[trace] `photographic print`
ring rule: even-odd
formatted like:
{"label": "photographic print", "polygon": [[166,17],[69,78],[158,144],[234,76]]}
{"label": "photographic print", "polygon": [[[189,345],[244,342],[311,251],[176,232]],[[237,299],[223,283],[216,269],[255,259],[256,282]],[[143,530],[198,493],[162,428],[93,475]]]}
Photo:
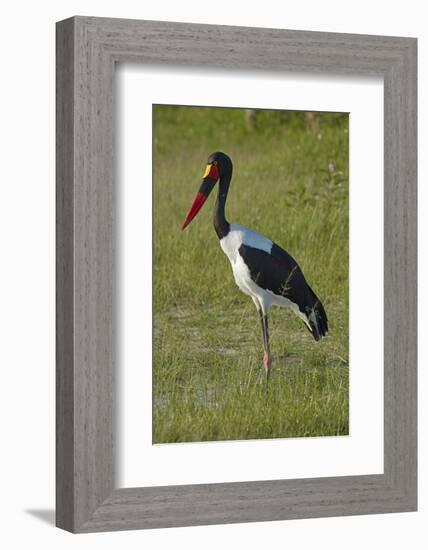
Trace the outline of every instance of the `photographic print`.
{"label": "photographic print", "polygon": [[169,443],[349,435],[348,301],[349,273],[348,114],[235,108],[153,105],[153,443]]}

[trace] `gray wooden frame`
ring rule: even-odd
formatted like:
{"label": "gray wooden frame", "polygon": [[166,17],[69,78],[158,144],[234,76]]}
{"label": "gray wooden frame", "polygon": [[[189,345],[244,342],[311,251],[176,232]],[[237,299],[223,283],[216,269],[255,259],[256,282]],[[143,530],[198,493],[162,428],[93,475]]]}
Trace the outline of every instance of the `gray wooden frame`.
{"label": "gray wooden frame", "polygon": [[[57,23],[57,474],[57,526],[73,532],[84,532],[288,519],[293,518],[413,511],[417,509],[416,338],[416,46],[416,39],[405,38],[97,18],[75,17]],[[385,277],[384,350],[384,474],[376,475],[143,488],[114,488],[115,432],[114,412],[115,316],[115,218],[113,98],[115,62],[128,62],[265,71],[334,72],[342,74],[381,75],[384,79],[384,222]]]}

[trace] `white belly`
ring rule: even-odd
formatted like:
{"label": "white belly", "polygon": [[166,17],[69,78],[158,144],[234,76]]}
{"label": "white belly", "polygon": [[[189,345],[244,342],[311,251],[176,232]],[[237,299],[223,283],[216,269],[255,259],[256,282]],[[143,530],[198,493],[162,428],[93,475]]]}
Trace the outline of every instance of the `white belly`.
{"label": "white belly", "polygon": [[235,281],[240,290],[252,298],[256,305],[257,309],[262,309],[263,313],[266,314],[274,302],[275,297],[273,293],[260,287],[252,280],[250,272],[248,268],[239,253],[235,262],[232,266]]}
{"label": "white belly", "polygon": [[270,253],[272,246],[272,241],[257,232],[241,226],[232,224],[228,235],[220,240],[220,244],[224,252],[227,256],[231,264],[235,282],[242,292],[252,297],[257,307],[267,313],[274,300],[274,294],[261,288],[251,279],[251,275],[249,270],[239,253],[239,247],[243,244],[266,251]]}

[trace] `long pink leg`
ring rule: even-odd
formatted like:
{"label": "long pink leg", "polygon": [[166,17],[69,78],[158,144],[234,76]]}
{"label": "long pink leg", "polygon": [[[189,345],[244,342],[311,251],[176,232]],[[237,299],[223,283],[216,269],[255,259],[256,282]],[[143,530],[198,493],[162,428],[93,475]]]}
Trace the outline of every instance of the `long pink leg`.
{"label": "long pink leg", "polygon": [[261,310],[259,310],[262,329],[264,350],[263,363],[266,375],[266,379],[268,380],[270,375],[272,361],[272,357],[270,353],[269,341],[268,319],[266,314],[265,316]]}

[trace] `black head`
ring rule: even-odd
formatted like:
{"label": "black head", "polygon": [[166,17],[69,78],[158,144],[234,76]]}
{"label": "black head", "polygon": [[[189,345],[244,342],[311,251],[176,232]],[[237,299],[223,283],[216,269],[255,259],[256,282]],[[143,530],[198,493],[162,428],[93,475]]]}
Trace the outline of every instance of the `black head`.
{"label": "black head", "polygon": [[207,164],[203,178],[202,183],[190,209],[182,226],[184,230],[200,210],[211,192],[218,181],[229,182],[232,175],[232,161],[225,153],[219,152],[215,152],[208,157]]}
{"label": "black head", "polygon": [[210,154],[207,160],[207,166],[213,166],[217,167],[219,179],[227,175],[231,175],[233,167],[232,162],[229,156],[222,152],[215,152]]}

